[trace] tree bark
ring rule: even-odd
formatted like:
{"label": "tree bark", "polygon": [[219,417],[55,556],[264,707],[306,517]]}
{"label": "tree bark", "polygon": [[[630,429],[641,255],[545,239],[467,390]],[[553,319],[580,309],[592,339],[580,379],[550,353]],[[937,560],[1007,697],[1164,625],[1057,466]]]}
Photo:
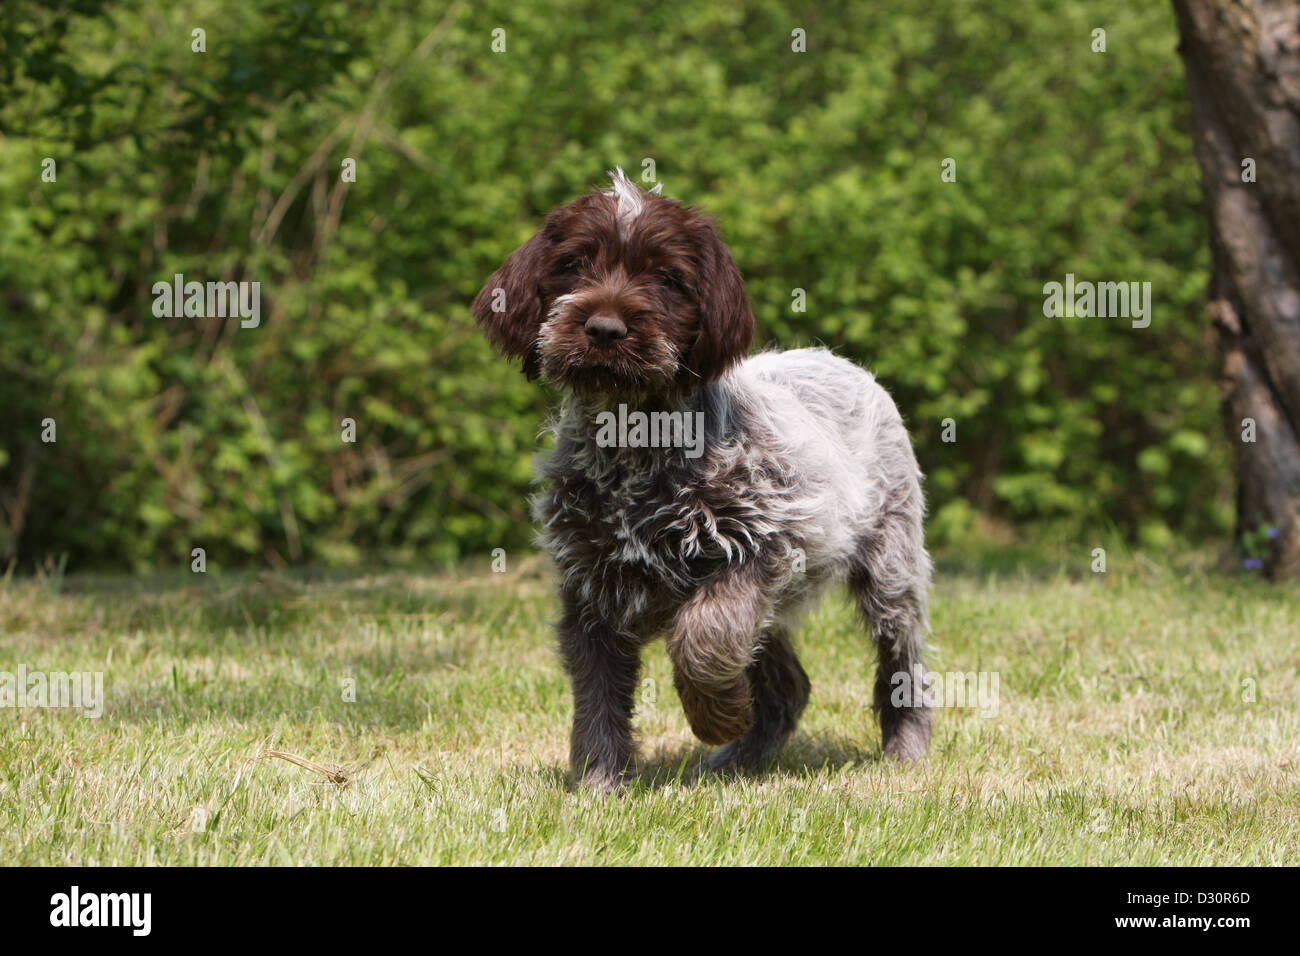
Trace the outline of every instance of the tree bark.
{"label": "tree bark", "polygon": [[[1267,576],[1278,578],[1300,576],[1300,0],[1174,0],[1190,99],[1195,147],[1203,177],[1204,197],[1211,235],[1212,268],[1208,296],[1220,378],[1223,419],[1235,451],[1238,542],[1253,536]],[[1251,181],[1246,161],[1253,160],[1255,182]]]}

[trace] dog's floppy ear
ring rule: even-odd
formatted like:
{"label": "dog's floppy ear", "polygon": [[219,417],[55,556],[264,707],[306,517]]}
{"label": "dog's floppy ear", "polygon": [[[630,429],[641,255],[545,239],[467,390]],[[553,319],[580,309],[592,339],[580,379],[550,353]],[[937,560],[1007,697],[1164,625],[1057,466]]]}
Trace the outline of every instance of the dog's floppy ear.
{"label": "dog's floppy ear", "polygon": [[538,334],[543,318],[544,299],[540,287],[548,266],[546,251],[548,244],[542,232],[538,232],[513,253],[488,280],[473,302],[472,310],[476,320],[495,347],[504,355],[523,359],[523,372],[531,380],[540,375],[540,358],[537,347]]}
{"label": "dog's floppy ear", "polygon": [[686,367],[704,382],[716,379],[729,367],[747,355],[753,340],[754,320],[738,268],[730,251],[721,239],[712,223],[702,217],[697,232],[699,245],[698,292],[700,305],[699,334],[689,353]]}

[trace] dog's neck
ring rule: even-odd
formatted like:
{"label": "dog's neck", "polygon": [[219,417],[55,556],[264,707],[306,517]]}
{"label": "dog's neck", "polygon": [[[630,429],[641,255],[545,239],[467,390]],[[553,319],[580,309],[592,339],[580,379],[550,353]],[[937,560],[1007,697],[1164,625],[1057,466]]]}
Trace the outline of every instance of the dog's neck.
{"label": "dog's neck", "polygon": [[[715,380],[688,392],[645,396],[619,395],[581,396],[572,393],[566,396],[560,410],[557,431],[582,447],[587,455],[608,465],[619,464],[650,470],[701,461],[709,449],[734,432],[737,426],[737,412],[726,385]],[[669,447],[651,447],[636,444],[638,420],[646,424],[648,435],[667,424],[684,443]]]}
{"label": "dog's neck", "polygon": [[628,411],[657,412],[685,412],[698,410],[704,388],[687,391],[658,392],[649,394],[627,393],[620,394],[612,393],[581,395],[571,393],[566,396],[563,406],[586,419],[594,421],[596,416],[604,412],[618,413],[621,408]]}

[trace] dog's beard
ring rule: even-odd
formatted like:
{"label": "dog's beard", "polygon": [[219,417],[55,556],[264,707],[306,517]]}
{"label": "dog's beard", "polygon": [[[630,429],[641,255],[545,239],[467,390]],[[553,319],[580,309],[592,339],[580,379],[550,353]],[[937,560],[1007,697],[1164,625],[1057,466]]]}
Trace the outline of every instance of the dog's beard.
{"label": "dog's beard", "polygon": [[547,380],[584,398],[596,399],[605,398],[636,399],[668,392],[676,387],[681,372],[680,349],[670,338],[643,328],[630,331],[626,338],[610,345],[593,345],[588,339],[581,320],[561,312],[553,315],[542,327],[539,338],[542,374]]}

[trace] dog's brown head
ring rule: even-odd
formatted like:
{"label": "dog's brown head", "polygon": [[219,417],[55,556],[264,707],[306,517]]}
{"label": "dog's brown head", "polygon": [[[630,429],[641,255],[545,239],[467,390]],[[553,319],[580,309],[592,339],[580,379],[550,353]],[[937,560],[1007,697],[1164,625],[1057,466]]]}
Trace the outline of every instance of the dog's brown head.
{"label": "dog's brown head", "polygon": [[521,358],[529,379],[540,375],[581,395],[651,395],[692,388],[717,377],[749,351],[753,335],[753,318],[736,264],[711,222],[704,216],[654,192],[643,192],[619,170],[613,174],[613,190],[590,194],[552,211],[541,230],[511,255],[475,298],[472,312],[502,354]]}

